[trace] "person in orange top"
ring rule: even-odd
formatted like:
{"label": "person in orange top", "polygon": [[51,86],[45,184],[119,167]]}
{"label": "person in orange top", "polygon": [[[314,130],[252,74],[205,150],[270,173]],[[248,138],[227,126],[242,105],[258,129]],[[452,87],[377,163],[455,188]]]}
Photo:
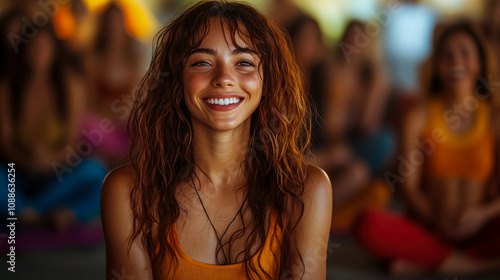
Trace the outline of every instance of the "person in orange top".
{"label": "person in orange top", "polygon": [[493,61],[479,28],[471,22],[460,21],[442,26],[436,30],[434,50],[423,76],[423,90],[429,94],[429,98],[415,106],[407,115],[402,136],[402,157],[406,163],[406,168],[400,168],[398,181],[402,182],[403,192],[406,196],[409,208],[409,217],[378,211],[369,211],[360,218],[356,232],[359,241],[374,254],[391,261],[393,273],[416,273],[420,271],[434,271],[449,274],[472,273],[500,267],[500,206],[499,167],[497,162],[499,154],[498,143],[499,139],[497,97],[498,91],[488,79],[494,76]]}
{"label": "person in orange top", "polygon": [[332,205],[332,192],[328,177],[321,169],[306,163],[305,159],[309,138],[310,124],[303,83],[286,34],[274,23],[252,7],[241,3],[222,1],[208,1],[196,4],[181,13],[158,34],[151,65],[140,86],[130,120],[134,134],[130,162],[110,172],[104,182],[101,197],[103,228],[106,242],[107,280],[116,277],[116,273],[141,279],[324,279]]}

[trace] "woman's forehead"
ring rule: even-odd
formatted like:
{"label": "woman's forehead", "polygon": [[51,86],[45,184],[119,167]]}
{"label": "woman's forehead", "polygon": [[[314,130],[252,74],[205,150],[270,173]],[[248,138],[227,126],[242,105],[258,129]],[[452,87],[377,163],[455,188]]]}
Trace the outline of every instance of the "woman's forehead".
{"label": "woman's forehead", "polygon": [[199,34],[199,40],[198,38],[199,47],[207,47],[215,45],[219,45],[224,42],[229,49],[240,48],[249,48],[254,49],[253,44],[251,40],[247,30],[244,24],[237,22],[238,25],[233,27],[234,31],[230,25],[227,20],[222,19],[218,18],[212,18],[209,22],[207,29],[206,34]]}

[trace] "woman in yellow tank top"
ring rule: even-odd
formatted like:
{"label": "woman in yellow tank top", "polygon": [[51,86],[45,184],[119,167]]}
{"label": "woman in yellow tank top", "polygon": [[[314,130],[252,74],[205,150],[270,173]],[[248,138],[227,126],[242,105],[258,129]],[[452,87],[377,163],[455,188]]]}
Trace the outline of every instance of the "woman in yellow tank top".
{"label": "woman in yellow tank top", "polygon": [[398,159],[406,162],[405,169],[400,166],[398,180],[407,199],[409,215],[405,217],[389,213],[371,211],[363,215],[359,221],[357,232],[360,242],[373,253],[390,261],[392,272],[406,274],[432,271],[452,275],[480,272],[500,268],[500,193],[498,160],[499,156],[498,109],[498,90],[489,78],[495,77],[491,55],[480,31],[475,24],[466,20],[447,24],[437,29],[433,52],[425,70],[422,89],[429,97],[408,112],[402,134],[402,153]]}
{"label": "woman in yellow tank top", "polygon": [[476,115],[471,128],[467,131],[461,134],[456,134],[449,127],[446,120],[443,116],[447,115],[445,104],[440,100],[436,98],[430,101],[428,107],[429,112],[427,124],[423,134],[423,139],[432,139],[433,133],[437,130],[442,131],[446,141],[440,142],[436,142],[434,150],[427,158],[427,162],[425,165],[425,174],[431,178],[447,178],[458,177],[467,178],[485,185],[492,174],[494,166],[494,153],[495,149],[494,144],[494,135],[492,130],[490,105],[485,101],[472,101],[477,105],[473,105]]}
{"label": "woman in yellow tank top", "polygon": [[307,104],[301,76],[291,50],[288,36],[274,23],[252,7],[245,4],[222,1],[209,1],[196,4],[178,15],[157,37],[152,63],[139,88],[137,100],[130,119],[134,132],[131,162],[112,171],[103,184],[102,199],[102,218],[107,250],[107,278],[111,279],[118,274],[145,279],[325,279],[327,246],[331,215],[331,188],[328,178],[322,170],[305,163],[310,127]]}

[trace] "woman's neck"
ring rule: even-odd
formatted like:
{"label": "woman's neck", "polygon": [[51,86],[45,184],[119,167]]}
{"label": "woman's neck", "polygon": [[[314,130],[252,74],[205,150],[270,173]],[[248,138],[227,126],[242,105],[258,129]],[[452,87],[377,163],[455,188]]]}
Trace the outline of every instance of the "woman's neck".
{"label": "woman's neck", "polygon": [[248,150],[248,143],[250,132],[250,121],[246,122],[234,129],[226,131],[217,131],[209,127],[198,121],[192,120],[193,140],[193,148],[194,158],[198,168],[195,171],[202,182],[209,182],[209,187],[211,192],[216,192],[228,190],[232,190],[236,187],[243,185],[246,181],[244,170],[244,163]]}
{"label": "woman's neck", "polygon": [[475,90],[471,90],[467,88],[462,88],[464,89],[458,89],[453,91],[449,91],[444,97],[444,101],[446,102],[447,107],[451,107],[452,108],[456,106],[461,106],[465,105],[467,101],[471,98],[475,98],[473,94]]}

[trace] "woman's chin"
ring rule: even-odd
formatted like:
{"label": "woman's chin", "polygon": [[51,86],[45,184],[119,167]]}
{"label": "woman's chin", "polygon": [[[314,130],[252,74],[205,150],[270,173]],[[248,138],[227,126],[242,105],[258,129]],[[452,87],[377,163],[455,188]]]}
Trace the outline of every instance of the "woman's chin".
{"label": "woman's chin", "polygon": [[247,121],[242,121],[238,119],[232,118],[226,118],[224,119],[217,119],[210,121],[205,122],[205,124],[213,130],[216,131],[224,132],[228,131],[237,130],[245,127]]}

